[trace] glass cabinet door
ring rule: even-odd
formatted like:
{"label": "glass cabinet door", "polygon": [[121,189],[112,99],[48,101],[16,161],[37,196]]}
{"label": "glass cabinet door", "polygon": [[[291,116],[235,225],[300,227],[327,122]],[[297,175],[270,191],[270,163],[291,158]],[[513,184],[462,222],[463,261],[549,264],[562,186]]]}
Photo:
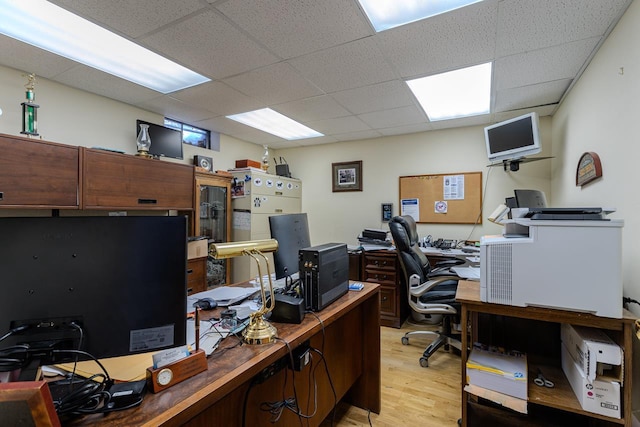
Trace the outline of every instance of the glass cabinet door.
{"label": "glass cabinet door", "polygon": [[[229,214],[230,200],[230,179],[211,176],[196,176],[196,208],[194,226],[196,235],[207,237],[209,244],[227,242],[230,235],[230,218]],[[217,260],[208,256],[206,274],[208,287],[212,287],[229,284],[229,268],[230,264],[228,260]]]}

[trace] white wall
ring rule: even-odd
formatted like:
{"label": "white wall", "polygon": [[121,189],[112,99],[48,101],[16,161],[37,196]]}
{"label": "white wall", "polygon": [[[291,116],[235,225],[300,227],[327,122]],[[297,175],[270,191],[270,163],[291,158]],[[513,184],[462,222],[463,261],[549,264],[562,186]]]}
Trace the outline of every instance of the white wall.
{"label": "white wall", "polygon": [[[640,200],[637,189],[640,153],[640,134],[637,123],[640,110],[640,52],[637,47],[640,36],[640,2],[634,1],[554,116],[552,125],[553,153],[557,160],[553,162],[552,179],[554,201],[567,206],[608,206],[617,208],[617,212],[610,217],[624,219],[623,240],[623,261],[624,295],[640,301],[640,250],[636,240],[640,234]],[[575,185],[576,166],[580,157],[587,150],[598,154],[602,163],[603,177],[581,188]],[[631,305],[632,312],[640,313],[640,306]],[[597,268],[597,266],[585,266],[585,268]]]}
{"label": "white wall", "polygon": [[[513,196],[513,188],[529,188],[540,189],[551,195],[550,178],[551,160],[522,164],[519,172],[504,172],[501,166],[489,169],[482,126],[471,127],[324,145],[292,149],[282,149],[277,152],[289,162],[293,176],[303,180],[302,208],[309,216],[312,243],[317,244],[333,241],[355,244],[358,234],[365,228],[375,228],[388,229],[387,225],[381,222],[381,203],[393,202],[394,215],[399,215],[399,176],[482,171],[484,188],[488,177],[488,185],[483,190],[484,208],[482,226],[467,225],[418,224],[419,235],[457,239],[479,240],[480,235],[500,233],[501,228],[485,219],[505,197]],[[363,160],[363,192],[332,192],[332,162]],[[544,150],[539,156],[551,155],[551,119],[543,116],[540,123]]]}
{"label": "white wall", "polygon": [[[136,107],[50,81],[38,76],[35,88],[36,102],[40,106],[38,113],[38,130],[41,138],[50,141],[79,146],[92,147],[98,146],[118,149],[130,154],[136,153],[136,118],[162,124],[163,116]],[[21,127],[21,104],[25,99],[26,72],[0,66],[0,108],[4,112],[0,117],[0,133],[15,135],[20,135]],[[183,152],[184,160],[178,163],[192,164],[193,156],[197,154],[213,157],[215,169],[226,170],[235,166],[235,160],[247,158],[261,159],[263,147],[221,134],[221,148],[219,152],[183,144]],[[169,159],[162,161],[174,161]]]}

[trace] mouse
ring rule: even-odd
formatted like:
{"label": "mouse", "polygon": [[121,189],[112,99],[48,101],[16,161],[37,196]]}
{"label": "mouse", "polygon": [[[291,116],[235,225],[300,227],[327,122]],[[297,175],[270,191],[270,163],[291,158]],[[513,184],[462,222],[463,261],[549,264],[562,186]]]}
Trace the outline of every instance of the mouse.
{"label": "mouse", "polygon": [[213,298],[205,297],[207,298],[202,298],[193,303],[193,307],[195,307],[199,308],[203,310],[209,310],[213,309],[217,307],[217,303]]}

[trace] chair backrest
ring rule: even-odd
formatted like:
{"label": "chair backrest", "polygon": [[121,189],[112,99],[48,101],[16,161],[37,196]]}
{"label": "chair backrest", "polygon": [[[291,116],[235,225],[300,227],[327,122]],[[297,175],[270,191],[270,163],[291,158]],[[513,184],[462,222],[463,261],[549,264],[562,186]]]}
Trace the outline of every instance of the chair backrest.
{"label": "chair backrest", "polygon": [[418,242],[419,242],[415,220],[410,216],[406,215],[393,217],[389,223],[389,228],[397,250],[402,268],[404,273],[405,285],[408,284],[408,278],[417,273],[420,277],[420,283],[425,282],[430,271],[430,265],[428,259],[420,249]]}

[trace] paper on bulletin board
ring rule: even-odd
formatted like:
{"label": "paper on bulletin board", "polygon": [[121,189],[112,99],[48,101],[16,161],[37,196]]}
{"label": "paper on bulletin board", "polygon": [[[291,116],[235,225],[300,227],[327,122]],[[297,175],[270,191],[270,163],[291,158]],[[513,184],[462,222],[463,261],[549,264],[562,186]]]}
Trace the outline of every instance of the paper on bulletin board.
{"label": "paper on bulletin board", "polygon": [[443,183],[443,187],[444,200],[464,200],[464,175],[450,175],[444,176]]}
{"label": "paper on bulletin board", "polygon": [[239,230],[246,230],[246,231],[250,230],[251,222],[251,213],[242,211],[233,211],[233,221],[232,219],[233,228]]}
{"label": "paper on bulletin board", "polygon": [[416,222],[419,221],[420,216],[419,199],[415,198],[410,199],[401,199],[401,215],[408,215],[413,217]]}

